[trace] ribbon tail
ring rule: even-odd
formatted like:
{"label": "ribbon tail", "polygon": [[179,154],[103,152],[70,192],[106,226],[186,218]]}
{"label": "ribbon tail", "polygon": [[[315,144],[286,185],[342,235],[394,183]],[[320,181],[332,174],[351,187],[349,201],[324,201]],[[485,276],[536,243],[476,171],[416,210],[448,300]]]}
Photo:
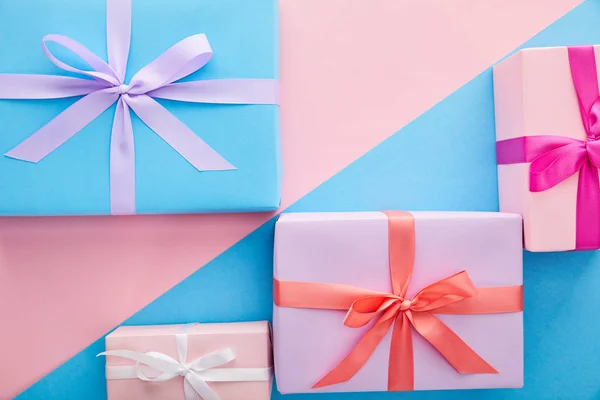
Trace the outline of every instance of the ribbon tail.
{"label": "ribbon tail", "polygon": [[157,58],[141,69],[133,76],[130,82],[131,89],[130,94],[144,94],[176,81],[196,71],[206,65],[212,57],[213,53],[207,38],[205,34],[196,34],[183,39],[167,50]]}
{"label": "ribbon tail", "polygon": [[125,75],[130,48],[131,30],[131,0],[107,0],[107,46],[109,65],[114,71],[120,82],[124,82]]}
{"label": "ribbon tail", "polygon": [[184,384],[185,400],[197,400],[197,396],[200,396],[200,399],[205,400],[220,400],[220,398],[210,387],[207,382],[202,379],[199,375],[194,372],[190,372],[185,376]]}
{"label": "ribbon tail", "polygon": [[145,95],[127,96],[127,102],[143,122],[147,125],[172,147],[176,151],[199,171],[233,170],[237,169],[220,155],[177,118],[153,99]]}
{"label": "ribbon tail", "polygon": [[233,350],[230,348],[226,348],[224,349],[218,350],[207,354],[189,363],[188,366],[192,368],[192,369],[207,370],[224,365],[236,359]]}
{"label": "ribbon tail", "polygon": [[496,374],[499,372],[495,369],[482,358],[445,324],[431,313],[425,312],[412,313],[409,317],[415,330],[437,349],[458,372],[464,374]]}
{"label": "ribbon tail", "polygon": [[122,97],[118,101],[113,123],[110,146],[110,210],[112,215],[135,215],[135,156],[133,132],[129,107]]}
{"label": "ribbon tail", "polygon": [[364,335],[356,346],[346,358],[342,361],[323,378],[312,387],[319,388],[345,382],[351,379],[364,365],[389,330],[394,321],[394,317],[380,322],[379,321]]}
{"label": "ribbon tail", "polygon": [[576,217],[576,249],[581,250],[592,249],[596,249],[600,247],[600,209],[598,206],[600,203],[600,183],[598,173],[598,168],[592,165],[590,161],[587,162],[580,171],[577,196]]}
{"label": "ribbon tail", "polygon": [[117,100],[116,94],[109,93],[104,90],[91,93],[79,100],[61,113],[43,127],[4,155],[9,157],[25,161],[36,163],[51,153],[63,144],[106,110]]}
{"label": "ribbon tail", "polygon": [[547,190],[559,184],[579,171],[585,164],[588,158],[585,143],[579,141],[574,143],[561,147],[555,149],[541,155],[532,161],[529,168],[529,188],[531,192],[539,192]]}
{"label": "ribbon tail", "polygon": [[65,98],[85,95],[106,88],[97,81],[72,77],[52,75],[24,74],[0,74],[0,99],[22,99],[26,100],[41,99],[52,99]]}
{"label": "ribbon tail", "polygon": [[388,381],[388,391],[392,392],[407,391],[414,391],[414,367],[412,334],[410,321],[406,313],[401,313],[396,317],[396,321],[393,330],[389,358]]}
{"label": "ribbon tail", "polygon": [[150,97],[179,101],[199,103],[224,104],[264,104],[279,105],[279,81],[271,79],[221,79],[217,80],[203,80],[170,84],[148,93]]}

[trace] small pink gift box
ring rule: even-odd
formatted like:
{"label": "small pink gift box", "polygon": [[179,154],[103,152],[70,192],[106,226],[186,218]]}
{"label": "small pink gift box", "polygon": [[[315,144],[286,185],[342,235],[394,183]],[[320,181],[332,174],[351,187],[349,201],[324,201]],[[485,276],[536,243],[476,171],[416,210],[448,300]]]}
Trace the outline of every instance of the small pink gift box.
{"label": "small pink gift box", "polygon": [[517,388],[523,386],[522,251],[521,219],[517,214],[450,212],[349,212],[283,214],[276,223],[274,270],[275,288],[274,327],[274,354],[278,388],[281,393],[345,392],[492,388]]}
{"label": "small pink gift box", "polygon": [[598,46],[525,48],[493,68],[497,149],[500,211],[518,213],[524,218],[524,246],[529,251],[558,251],[595,249],[600,248],[600,186],[598,174],[600,163],[600,135],[598,93]]}
{"label": "small pink gift box", "polygon": [[266,322],[248,322],[243,323],[199,324],[147,326],[128,326],[120,327],[106,337],[106,352],[100,354],[107,356],[106,367],[108,400],[162,400],[166,399],[179,400],[270,400],[272,385],[272,362],[270,325]]}

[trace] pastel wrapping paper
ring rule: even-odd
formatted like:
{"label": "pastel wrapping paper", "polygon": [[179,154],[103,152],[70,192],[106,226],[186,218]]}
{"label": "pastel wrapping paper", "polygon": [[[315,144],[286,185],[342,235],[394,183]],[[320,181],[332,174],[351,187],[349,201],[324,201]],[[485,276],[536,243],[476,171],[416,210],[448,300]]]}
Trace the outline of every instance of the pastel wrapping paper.
{"label": "pastel wrapping paper", "polygon": [[[198,171],[138,119],[134,116],[136,213],[177,213],[231,211],[262,211],[276,208],[279,204],[280,174],[278,127],[278,105],[261,105],[197,104],[158,100],[166,108],[237,169],[224,171]],[[278,71],[277,6],[275,0],[261,0],[250,5],[240,0],[216,1],[211,0],[166,2],[162,0],[140,1],[133,0],[131,49],[125,82],[129,82],[133,75],[168,48],[186,37],[201,33],[207,34],[215,56],[204,68],[184,80],[247,78],[277,79]],[[4,171],[0,190],[11,195],[0,197],[0,215],[68,215],[109,213],[109,151],[114,105],[60,147],[36,164],[0,157],[0,171]],[[0,62],[0,73],[35,73],[58,75],[65,74],[49,62],[39,48],[40,39],[50,33],[59,33],[76,39],[106,61],[106,0],[96,0],[80,3],[62,0],[58,2],[33,1],[25,5],[18,1],[3,2],[0,8],[0,50],[5,55]],[[4,155],[75,101],[67,100],[0,100],[0,115],[3,121],[0,150]],[[87,68],[65,54],[50,48],[61,60],[80,68]]]}
{"label": "pastel wrapping paper", "polygon": [[532,251],[554,251],[595,249],[600,246],[600,216],[597,204],[600,191],[598,186],[596,129],[593,104],[598,98],[598,46],[572,47],[560,47],[524,49],[494,67],[494,88],[498,158],[500,210],[522,214],[524,221],[525,248]]}
{"label": "pastel wrapping paper", "polygon": [[[275,241],[275,280],[286,281],[334,283],[387,292],[391,292],[388,249],[388,220],[382,212],[361,213],[324,213],[284,214],[277,223]],[[467,271],[475,287],[513,286],[522,284],[521,218],[511,214],[414,212],[416,244],[414,268],[407,294],[411,296],[428,285],[463,270]],[[350,381],[318,389],[310,388],[336,366],[366,332],[365,328],[348,328],[343,325],[344,311],[274,307],[274,346],[278,388],[281,393],[377,391],[388,390],[388,367],[391,333],[387,334],[366,363]],[[521,387],[523,380],[523,351],[522,312],[516,313],[475,315],[436,315],[477,353],[497,370],[499,374],[459,374],[431,345],[413,331],[414,361],[414,390],[473,388]]]}
{"label": "pastel wrapping paper", "polygon": [[[270,328],[268,322],[248,322],[246,323],[197,324],[188,329],[188,352],[187,360],[191,361],[212,352],[230,348],[235,356],[235,360],[214,369],[229,368],[272,368]],[[161,352],[177,360],[178,357],[175,336],[181,329],[182,325],[163,325],[161,326],[133,326],[121,327],[106,337],[106,351],[129,350],[140,352]],[[165,399],[184,400],[184,377],[176,377],[163,382],[148,382],[138,379],[107,379],[108,400]],[[220,400],[269,400],[272,388],[272,378],[266,381],[246,382],[208,382],[209,387],[219,396]],[[107,370],[112,367],[129,365],[133,366],[135,362],[119,357],[107,356]]]}

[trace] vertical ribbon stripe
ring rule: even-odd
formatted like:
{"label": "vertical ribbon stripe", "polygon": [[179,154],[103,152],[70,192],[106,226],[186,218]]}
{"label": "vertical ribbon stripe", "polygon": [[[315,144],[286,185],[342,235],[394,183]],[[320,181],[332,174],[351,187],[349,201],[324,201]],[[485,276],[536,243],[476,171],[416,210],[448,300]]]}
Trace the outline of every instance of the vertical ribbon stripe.
{"label": "vertical ribbon stripe", "polygon": [[346,285],[310,282],[274,281],[274,301],[277,306],[298,308],[343,310],[348,312],[343,323],[350,328],[362,327],[373,321],[373,325],[344,359],[313,387],[318,388],[348,381],[359,371],[388,332],[392,327],[392,337],[388,369],[388,391],[414,391],[414,361],[411,327],[437,349],[459,373],[499,373],[484,360],[447,326],[432,314],[479,314],[519,312],[523,310],[522,286],[475,288],[465,270],[426,287],[410,299],[405,297],[412,273],[415,257],[415,240],[414,217],[408,212],[391,211],[384,214],[388,217],[388,240],[392,293],[381,293]]}
{"label": "vertical ribbon stripe", "polygon": [[579,172],[577,194],[576,219],[576,249],[580,250],[600,248],[600,185],[598,171],[600,164],[600,104],[596,60],[593,46],[568,47],[568,53],[571,75],[578,102],[582,124],[587,136],[585,141],[567,137],[546,135],[521,137],[497,141],[497,161],[499,165],[530,162],[529,171],[529,189],[533,192],[541,192],[551,189],[573,175]]}

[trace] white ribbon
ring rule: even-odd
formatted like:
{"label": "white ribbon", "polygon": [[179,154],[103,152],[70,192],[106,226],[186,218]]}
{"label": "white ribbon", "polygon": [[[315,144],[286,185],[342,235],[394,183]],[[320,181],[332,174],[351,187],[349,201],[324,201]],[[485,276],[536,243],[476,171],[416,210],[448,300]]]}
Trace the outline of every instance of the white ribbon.
{"label": "white ribbon", "polygon": [[272,368],[215,368],[226,364],[234,360],[235,356],[231,348],[223,349],[206,354],[188,363],[187,359],[188,347],[188,331],[194,324],[187,324],[182,327],[180,333],[175,335],[176,345],[179,361],[163,353],[157,352],[149,352],[145,353],[128,350],[114,350],[101,353],[97,356],[116,356],[132,360],[137,363],[133,366],[106,366],[106,376],[107,380],[116,379],[138,379],[149,382],[158,382],[167,381],[179,376],[184,377],[184,386],[185,400],[197,400],[198,396],[203,400],[220,400],[219,396],[211,389],[207,382],[233,382],[256,381],[268,381],[272,374]]}

